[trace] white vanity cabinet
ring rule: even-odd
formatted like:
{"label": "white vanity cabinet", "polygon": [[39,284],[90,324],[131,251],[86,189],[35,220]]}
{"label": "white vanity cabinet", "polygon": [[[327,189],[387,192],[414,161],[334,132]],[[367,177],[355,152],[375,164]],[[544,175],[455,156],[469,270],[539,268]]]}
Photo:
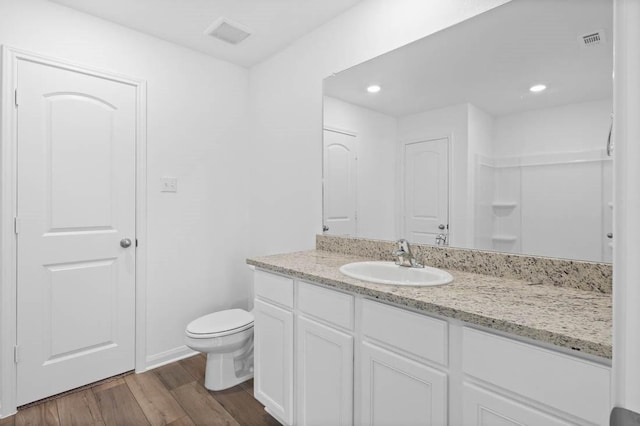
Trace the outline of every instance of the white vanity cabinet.
{"label": "white vanity cabinet", "polygon": [[285,424],[292,424],[293,416],[293,356],[294,352],[293,339],[293,280],[289,278],[256,270],[254,277],[254,291],[255,295],[254,308],[254,394],[257,400],[262,403],[270,414]]}
{"label": "white vanity cabinet", "polygon": [[295,357],[296,373],[295,387],[296,391],[296,425],[302,426],[321,425],[341,425],[345,426],[353,424],[353,370],[354,338],[352,334],[354,317],[354,296],[334,291],[304,282],[298,282],[297,288],[296,345]]}
{"label": "white vanity cabinet", "polygon": [[607,425],[610,408],[610,366],[492,332],[479,330],[459,321],[438,318],[311,283],[258,270],[255,274],[255,395],[278,420],[287,425],[419,425],[510,426]]}
{"label": "white vanity cabinet", "polygon": [[438,426],[447,424],[447,373],[443,370],[447,363],[447,322],[369,300],[363,300],[361,306],[360,381],[361,385],[358,399],[360,407],[358,424],[369,425],[429,425]]}
{"label": "white vanity cabinet", "polygon": [[295,291],[292,278],[256,270],[254,277],[254,395],[276,419],[287,425],[353,425],[353,406],[354,296],[300,281],[296,282]]}
{"label": "white vanity cabinet", "polygon": [[[463,397],[465,424],[474,425],[495,424],[554,425],[558,424],[607,425],[610,409],[610,367],[526,343],[463,326],[462,337],[462,370],[464,374],[464,384]],[[552,414],[546,415],[539,410],[554,413],[569,420],[554,419]],[[499,415],[502,419],[502,423],[485,420]],[[501,395],[483,388],[485,383],[498,391]]]}

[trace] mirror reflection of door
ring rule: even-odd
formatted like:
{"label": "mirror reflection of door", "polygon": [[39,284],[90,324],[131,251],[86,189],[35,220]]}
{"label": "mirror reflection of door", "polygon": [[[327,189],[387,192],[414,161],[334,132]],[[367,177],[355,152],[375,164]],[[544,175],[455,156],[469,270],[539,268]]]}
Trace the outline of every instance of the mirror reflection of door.
{"label": "mirror reflection of door", "polygon": [[357,211],[356,205],[357,196],[356,192],[357,172],[356,135],[349,133],[325,128],[323,142],[324,215],[323,213],[325,234],[347,236],[356,236],[357,230]]}
{"label": "mirror reflection of door", "polygon": [[436,244],[438,235],[448,233],[449,198],[448,177],[448,138],[438,139],[404,144],[404,175],[403,184],[404,206],[403,213],[404,231],[402,236],[413,243]]}

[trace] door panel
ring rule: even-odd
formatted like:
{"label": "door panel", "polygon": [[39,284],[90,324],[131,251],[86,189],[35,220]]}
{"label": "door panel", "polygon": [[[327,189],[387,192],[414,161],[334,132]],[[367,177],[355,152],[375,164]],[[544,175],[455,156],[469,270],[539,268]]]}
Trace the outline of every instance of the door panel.
{"label": "door panel", "polygon": [[[402,236],[416,243],[436,244],[436,235],[442,233],[448,233],[448,192],[448,144],[447,139],[435,140],[406,144],[404,155],[404,231]],[[445,230],[439,229],[439,225],[445,225]]]}
{"label": "door panel", "polygon": [[[113,155],[113,133],[111,128],[116,110],[110,105],[92,98],[75,94],[53,94],[45,98],[45,113],[47,117],[46,145],[47,155],[45,160],[50,182],[50,204],[47,210],[50,228],[48,232],[112,228],[112,219],[113,193],[111,184],[114,172]],[[78,198],[84,200],[83,208],[79,209],[74,201]]]}
{"label": "door panel", "polygon": [[84,73],[21,60],[18,64],[18,197],[17,214],[20,227],[17,239],[18,250],[17,335],[20,357],[17,369],[18,406],[23,404],[133,369],[134,365],[135,247],[124,248],[118,243],[125,238],[135,239],[135,202],[136,90],[133,86]]}
{"label": "door panel", "polygon": [[292,424],[293,403],[293,313],[256,299],[254,303],[254,339],[254,392],[256,399],[264,405],[272,415],[286,424]]}
{"label": "door panel", "polygon": [[347,426],[353,424],[353,337],[312,320],[299,316],[297,327],[297,368],[296,372],[297,418],[297,425],[303,426],[320,425],[336,425]]}
{"label": "door panel", "polygon": [[357,197],[356,188],[357,177],[356,162],[356,136],[329,130],[324,130],[324,155],[323,168],[324,190],[324,225],[330,228],[325,232],[330,235],[356,236],[357,231],[356,216],[356,201]]}
{"label": "door panel", "polygon": [[362,346],[361,389],[361,408],[362,424],[384,426],[393,425],[438,426],[447,424],[447,375],[441,372],[365,342]]}
{"label": "door panel", "polygon": [[[46,325],[50,328],[43,333],[48,340],[45,345],[51,353],[45,363],[56,362],[62,358],[79,356],[88,350],[92,350],[105,345],[110,345],[114,343],[113,331],[117,325],[110,314],[114,307],[114,299],[117,282],[117,265],[113,259],[98,261],[82,262],[59,265],[47,265],[49,280],[48,284],[49,302],[44,305],[50,311],[45,314],[51,321]],[[68,300],[80,299],[84,302],[69,306]],[[83,318],[83,328],[75,327],[79,318]],[[104,321],[110,317],[112,321]],[[68,332],[74,330],[73,334]]]}

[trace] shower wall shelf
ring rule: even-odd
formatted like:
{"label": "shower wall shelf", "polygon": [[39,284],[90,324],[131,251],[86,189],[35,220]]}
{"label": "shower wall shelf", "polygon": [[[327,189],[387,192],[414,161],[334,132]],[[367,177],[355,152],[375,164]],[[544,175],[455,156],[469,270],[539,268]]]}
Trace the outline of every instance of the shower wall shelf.
{"label": "shower wall shelf", "polygon": [[490,238],[494,241],[513,242],[515,242],[518,238],[517,236],[513,235],[494,235]]}
{"label": "shower wall shelf", "polygon": [[492,203],[492,207],[497,209],[500,208],[505,209],[510,208],[514,208],[518,206],[518,203],[516,202],[510,202],[506,201],[504,202],[494,202]]}

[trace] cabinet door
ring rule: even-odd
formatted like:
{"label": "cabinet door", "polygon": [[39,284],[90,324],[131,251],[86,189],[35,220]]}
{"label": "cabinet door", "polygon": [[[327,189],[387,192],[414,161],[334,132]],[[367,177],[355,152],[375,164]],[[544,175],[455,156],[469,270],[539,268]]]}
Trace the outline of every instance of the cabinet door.
{"label": "cabinet door", "polygon": [[573,424],[523,404],[468,383],[464,383],[463,388],[463,411],[464,425],[473,426],[567,426]]}
{"label": "cabinet door", "polygon": [[360,394],[361,421],[362,425],[402,425],[406,426],[417,425],[428,425],[439,426],[447,424],[447,377],[444,373],[375,346],[365,342],[362,346],[361,396]]}
{"label": "cabinet door", "polygon": [[274,416],[286,424],[292,424],[293,355],[293,313],[256,299],[254,309],[254,395],[267,409]]}
{"label": "cabinet door", "polygon": [[296,337],[297,346],[296,353],[297,365],[296,376],[297,385],[296,390],[297,424],[301,426],[322,425],[352,425],[353,418],[353,337],[329,327],[303,317],[298,317]]}
{"label": "cabinet door", "polygon": [[462,358],[463,373],[557,410],[585,420],[593,424],[608,424],[611,400],[610,394],[611,375],[609,367],[537,346],[474,329],[464,326]]}

